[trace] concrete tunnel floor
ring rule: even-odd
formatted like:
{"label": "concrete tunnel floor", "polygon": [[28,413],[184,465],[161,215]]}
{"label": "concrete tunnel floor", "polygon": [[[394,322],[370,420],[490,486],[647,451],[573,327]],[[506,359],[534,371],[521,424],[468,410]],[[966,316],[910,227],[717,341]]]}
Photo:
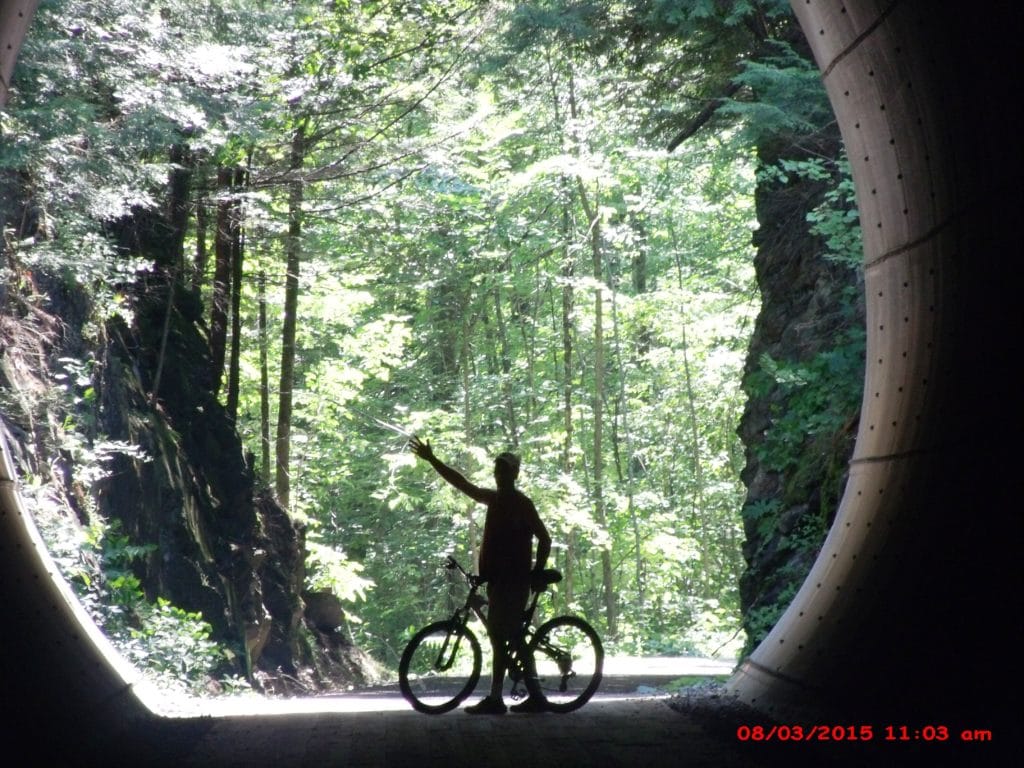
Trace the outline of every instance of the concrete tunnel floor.
{"label": "concrete tunnel floor", "polygon": [[349,768],[454,768],[476,766],[491,768],[572,768],[578,766],[601,768],[674,768],[687,767],[755,768],[775,766],[877,766],[1018,765],[1022,754],[1007,738],[990,742],[965,743],[954,733],[949,740],[887,741],[883,723],[873,724],[874,739],[850,739],[852,723],[834,723],[845,738],[822,740],[820,733],[805,741],[747,738],[750,729],[761,726],[767,734],[773,723],[726,694],[720,686],[705,685],[672,697],[639,696],[593,700],[575,713],[495,716],[471,716],[460,710],[435,717],[388,706],[364,706],[364,711],[337,711],[338,703],[322,699],[288,699],[246,705],[246,714],[155,718],[141,729],[125,723],[122,734],[110,734],[105,742],[46,765],[204,766],[254,768],[265,766],[345,766]]}
{"label": "concrete tunnel floor", "polygon": [[[146,721],[125,720],[99,737],[78,742],[82,747],[46,758],[46,766],[201,766],[257,768],[264,766],[343,766],[350,768],[453,768],[477,766],[488,768],[681,768],[730,768],[895,766],[1010,765],[1024,764],[1024,756],[1004,728],[996,728],[992,741],[963,742],[962,731],[949,724],[948,738],[942,738],[934,723],[924,738],[905,737],[898,724],[847,720],[777,723],[733,696],[723,681],[736,663],[725,659],[610,657],[599,693],[581,709],[569,714],[470,716],[461,709],[479,698],[488,687],[486,675],[459,709],[435,717],[414,712],[392,683],[337,693],[290,697],[266,697],[255,693],[216,697],[172,696],[137,679],[130,689],[151,715]],[[681,689],[672,686],[683,677],[700,680]],[[63,746],[77,743],[64,735]]]}

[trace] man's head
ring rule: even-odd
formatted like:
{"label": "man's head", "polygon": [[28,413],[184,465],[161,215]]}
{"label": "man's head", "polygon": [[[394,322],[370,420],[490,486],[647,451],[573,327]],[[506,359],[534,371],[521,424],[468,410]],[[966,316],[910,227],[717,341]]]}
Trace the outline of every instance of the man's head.
{"label": "man's head", "polygon": [[512,488],[518,476],[520,467],[520,458],[511,452],[503,452],[496,457],[494,471],[496,484],[500,488]]}

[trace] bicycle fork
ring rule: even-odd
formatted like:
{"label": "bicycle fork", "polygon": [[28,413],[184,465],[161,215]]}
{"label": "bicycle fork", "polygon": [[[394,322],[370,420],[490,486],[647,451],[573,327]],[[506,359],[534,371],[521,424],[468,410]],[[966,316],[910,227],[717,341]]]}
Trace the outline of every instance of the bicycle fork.
{"label": "bicycle fork", "polygon": [[[457,656],[463,633],[459,631],[449,631],[446,635],[433,665],[434,670],[439,673],[448,671],[453,665]],[[454,630],[459,630],[457,625]]]}

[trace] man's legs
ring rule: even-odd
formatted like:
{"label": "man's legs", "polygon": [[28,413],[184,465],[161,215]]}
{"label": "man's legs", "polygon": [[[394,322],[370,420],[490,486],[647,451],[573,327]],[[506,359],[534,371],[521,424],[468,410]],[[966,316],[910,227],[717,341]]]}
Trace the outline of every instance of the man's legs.
{"label": "man's legs", "polygon": [[488,584],[488,603],[487,626],[492,649],[492,676],[490,693],[483,701],[466,710],[475,713],[496,713],[505,711],[503,696],[504,681],[508,663],[508,644],[520,628],[529,593],[529,585],[511,585],[492,582]]}
{"label": "man's legs", "polygon": [[503,701],[503,693],[504,677],[507,670],[508,660],[508,653],[507,638],[494,637],[493,633],[491,637],[492,653],[492,674],[489,698],[499,701]]}

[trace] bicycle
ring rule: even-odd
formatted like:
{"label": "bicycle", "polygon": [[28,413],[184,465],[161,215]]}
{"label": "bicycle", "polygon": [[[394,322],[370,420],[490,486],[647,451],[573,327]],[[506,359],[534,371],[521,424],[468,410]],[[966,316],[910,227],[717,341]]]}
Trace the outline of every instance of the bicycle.
{"label": "bicycle", "polygon": [[[540,595],[563,577],[557,570],[547,568],[533,586],[521,627],[509,648],[508,676],[512,681],[511,699],[519,700],[527,693],[544,701],[546,711],[565,713],[578,709],[592,697],[601,683],[604,655],[603,645],[596,631],[582,618],[569,615],[554,617],[533,630],[532,623]],[[486,625],[483,597],[477,593],[485,581],[465,571],[452,556],[445,561],[445,569],[459,571],[470,586],[465,603],[449,618],[431,623],[414,634],[404,650],[399,666],[399,683],[402,694],[417,711],[428,714],[440,714],[454,709],[473,692],[479,680],[482,662],[481,646],[468,623],[474,615]],[[531,658],[536,675],[528,674]]]}

